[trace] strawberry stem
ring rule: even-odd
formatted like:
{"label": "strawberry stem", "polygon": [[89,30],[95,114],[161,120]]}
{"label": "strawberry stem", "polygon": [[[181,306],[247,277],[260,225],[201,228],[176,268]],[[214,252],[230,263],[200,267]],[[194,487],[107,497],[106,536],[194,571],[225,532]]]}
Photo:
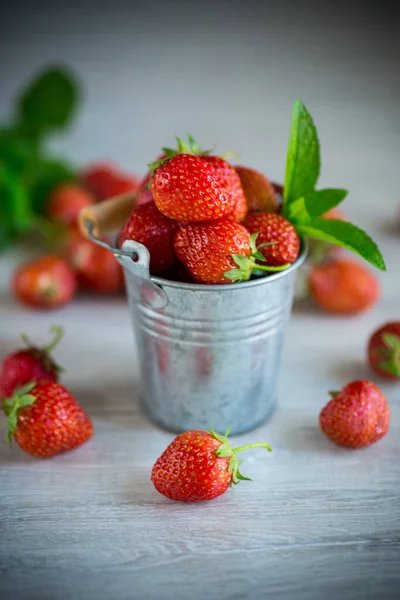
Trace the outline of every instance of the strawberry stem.
{"label": "strawberry stem", "polygon": [[265,448],[270,452],[272,451],[272,447],[268,444],[264,443],[254,443],[256,444],[251,444],[232,449],[232,452],[236,454],[239,452],[249,449],[253,448],[257,448],[260,447]]}
{"label": "strawberry stem", "polygon": [[35,387],[36,382],[32,382],[17,389],[11,398],[8,398],[3,401],[2,406],[5,415],[7,419],[7,442],[11,445],[13,435],[16,429],[18,420],[18,411],[23,408],[32,404],[35,402],[35,396],[28,393]]}
{"label": "strawberry stem", "polygon": [[390,333],[384,333],[382,336],[382,340],[385,346],[379,353],[383,360],[380,361],[379,366],[382,369],[386,371],[395,377],[400,377],[400,337],[394,334]]}
{"label": "strawberry stem", "polygon": [[53,339],[50,344],[42,348],[47,353],[49,353],[53,351],[55,347],[59,344],[64,335],[64,328],[58,325],[55,325],[50,328],[50,333],[51,331],[54,335]]}

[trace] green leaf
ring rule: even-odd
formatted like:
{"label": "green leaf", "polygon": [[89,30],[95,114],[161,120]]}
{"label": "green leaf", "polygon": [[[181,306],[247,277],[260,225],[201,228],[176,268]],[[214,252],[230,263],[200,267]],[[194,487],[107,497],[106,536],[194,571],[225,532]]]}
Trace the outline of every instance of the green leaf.
{"label": "green leaf", "polygon": [[68,69],[52,67],[43,71],[36,76],[23,91],[17,100],[17,122],[20,128],[25,134],[34,138],[52,129],[59,129],[65,127],[70,121],[77,104],[79,95],[79,87],[74,75]]}
{"label": "green leaf", "polygon": [[356,253],[376,267],[385,271],[386,267],[383,257],[377,245],[364,231],[352,224],[347,222],[336,220],[316,219],[310,223],[298,226],[299,233],[310,238],[326,241],[343,247]]}
{"label": "green leaf", "polygon": [[335,207],[342,202],[349,192],[344,189],[328,189],[316,190],[308,193],[304,199],[304,204],[306,211],[311,218],[314,219],[323,215],[328,211]]}
{"label": "green leaf", "polygon": [[19,176],[23,176],[31,160],[37,149],[35,144],[32,140],[21,137],[20,133],[14,128],[4,128],[0,130],[0,161],[5,164],[10,171],[15,175]]}
{"label": "green leaf", "polygon": [[319,142],[316,129],[311,116],[303,103],[298,99],[294,104],[292,112],[292,120],[286,166],[284,188],[284,201],[283,212],[287,215],[287,208],[290,203],[304,196],[313,190],[317,182],[320,170],[320,151]]}
{"label": "green leaf", "polygon": [[27,230],[32,224],[34,216],[31,209],[28,196],[18,177],[7,168],[6,165],[0,163],[0,246],[4,247],[14,239],[18,234]]}

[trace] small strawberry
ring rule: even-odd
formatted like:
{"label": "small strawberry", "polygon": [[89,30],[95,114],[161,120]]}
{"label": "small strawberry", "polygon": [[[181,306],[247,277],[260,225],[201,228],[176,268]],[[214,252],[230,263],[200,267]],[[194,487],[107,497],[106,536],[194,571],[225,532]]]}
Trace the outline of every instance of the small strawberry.
{"label": "small strawberry", "polygon": [[255,261],[266,260],[255,246],[255,236],[251,238],[247,229],[240,224],[228,218],[217,221],[198,223],[193,223],[182,226],[176,234],[174,243],[176,255],[193,277],[197,283],[213,284],[232,283],[236,281],[247,281],[254,271],[278,271],[288,267],[288,264],[278,267],[261,265]]}
{"label": "small strawberry", "polygon": [[173,500],[188,502],[194,502],[211,500],[221,495],[227,491],[228,487],[237,484],[241,480],[250,480],[241,474],[239,468],[242,462],[237,457],[237,453],[251,448],[262,447],[271,452],[271,447],[264,443],[252,444],[232,449],[228,437],[228,432],[223,436],[212,431],[208,432],[196,430],[191,430],[177,436],[158,459],[153,467],[151,479],[158,492]]}
{"label": "small strawberry", "polygon": [[67,389],[55,382],[43,382],[39,383],[31,383],[21,388],[17,389],[11,398],[4,400],[2,407],[8,421],[8,437],[10,444],[13,437],[22,450],[37,458],[49,458],[66,451],[71,450],[89,440],[93,434],[93,426],[91,420]]}
{"label": "small strawberry", "polygon": [[374,371],[381,376],[390,379],[400,379],[400,321],[395,322],[388,322],[375,331],[369,340],[367,351],[369,364]]}
{"label": "small strawberry", "polygon": [[261,211],[271,213],[277,212],[278,208],[278,204],[275,187],[263,174],[256,170],[241,166],[235,166],[235,170],[239,176],[241,182],[247,205],[249,211]]}
{"label": "small strawberry", "polygon": [[103,294],[119,294],[124,288],[124,280],[122,268],[112,253],[108,250],[95,244],[90,240],[83,237],[78,230],[72,230],[68,235],[65,246],[65,256],[75,273],[79,288],[81,291]]}
{"label": "small strawberry", "polygon": [[76,292],[76,278],[74,273],[69,264],[64,260],[58,256],[48,255],[28,263],[22,265],[15,271],[12,282],[12,289],[14,294],[19,300],[25,304],[36,308],[51,309],[66,304],[72,300]]}
{"label": "small strawberry", "polygon": [[81,209],[96,203],[96,200],[92,193],[80,185],[72,183],[64,183],[54,188],[51,192],[47,200],[45,211],[46,216],[52,221],[58,221],[67,226],[76,225],[78,216]]}
{"label": "small strawberry", "polygon": [[235,199],[233,195],[229,193],[221,177],[213,166],[209,164],[205,158],[187,154],[178,154],[164,161],[159,167],[156,162],[151,180],[151,188],[155,202],[158,208],[165,216],[181,221],[205,221],[214,220],[232,213],[234,207]]}
{"label": "small strawberry", "polygon": [[154,201],[150,201],[135,208],[121,232],[119,238],[119,247],[127,240],[134,240],[146,246],[150,253],[150,269],[152,273],[161,273],[171,268],[175,262],[174,243],[174,236],[179,226],[177,222],[165,216],[158,209]]}
{"label": "small strawberry", "polygon": [[340,392],[330,392],[333,398],[322,410],[319,417],[321,430],[336,444],[350,448],[361,448],[374,443],[386,435],[389,428],[390,418],[390,409],[385,397],[378,387],[372,382],[360,380],[352,382],[343,387]]}
{"label": "small strawberry", "polygon": [[257,242],[260,251],[266,259],[268,265],[279,266],[289,263],[295,262],[299,254],[300,248],[300,240],[296,230],[293,224],[279,214],[260,212],[253,212],[248,214],[243,224],[251,234],[258,233]]}
{"label": "small strawberry", "polygon": [[380,296],[380,285],[375,276],[363,265],[355,261],[347,259],[341,259],[312,267],[309,276],[309,288],[311,297],[318,306],[329,313],[348,315],[354,315],[362,312],[372,307],[378,300]]}
{"label": "small strawberry", "polygon": [[106,162],[94,164],[82,173],[81,178],[83,182],[95,195],[100,200],[104,200],[111,197],[137,190],[139,184],[138,180],[134,175],[121,172],[116,165]]}
{"label": "small strawberry", "polygon": [[208,163],[214,167],[221,178],[227,190],[233,195],[234,199],[233,210],[232,215],[235,221],[240,222],[244,219],[247,213],[247,205],[239,176],[233,167],[224,159],[214,155],[209,156],[205,155],[204,158]]}
{"label": "small strawberry", "polygon": [[50,354],[58,344],[63,335],[63,329],[58,326],[54,326],[49,330],[54,333],[54,338],[50,344],[42,348],[34,346],[25,335],[20,336],[27,347],[16,351],[6,356],[3,360],[0,372],[0,396],[4,398],[10,398],[17,387],[21,387],[33,381],[58,381],[59,374],[62,369],[55,363]]}

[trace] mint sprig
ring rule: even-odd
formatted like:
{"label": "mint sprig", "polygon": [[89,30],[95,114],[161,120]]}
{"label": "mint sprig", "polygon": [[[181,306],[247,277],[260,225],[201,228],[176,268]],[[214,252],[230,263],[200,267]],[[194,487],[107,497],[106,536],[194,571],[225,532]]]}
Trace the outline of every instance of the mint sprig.
{"label": "mint sprig", "polygon": [[316,126],[305,105],[298,99],[294,104],[292,112],[292,122],[287,157],[282,211],[284,216],[293,223],[301,235],[341,246],[357,254],[381,270],[386,270],[384,259],[378,247],[368,234],[356,226],[348,222],[321,218],[327,212],[341,203],[347,195],[347,190],[331,188],[320,190],[315,189],[320,171],[320,148]]}

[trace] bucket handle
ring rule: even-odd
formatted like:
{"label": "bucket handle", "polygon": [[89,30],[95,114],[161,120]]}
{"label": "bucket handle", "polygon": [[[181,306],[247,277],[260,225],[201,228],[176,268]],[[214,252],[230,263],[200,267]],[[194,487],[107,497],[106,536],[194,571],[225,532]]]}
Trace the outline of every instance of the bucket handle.
{"label": "bucket handle", "polygon": [[134,285],[130,288],[135,296],[148,306],[154,309],[163,309],[168,303],[168,298],[163,289],[151,280],[150,271],[150,253],[144,245],[134,240],[126,240],[120,248],[115,247],[99,238],[105,234],[120,230],[128,218],[135,205],[136,193],[130,193],[114,197],[93,206],[86,207],[80,211],[78,222],[81,233],[96,244],[112,252],[116,259],[128,274],[134,277]]}

